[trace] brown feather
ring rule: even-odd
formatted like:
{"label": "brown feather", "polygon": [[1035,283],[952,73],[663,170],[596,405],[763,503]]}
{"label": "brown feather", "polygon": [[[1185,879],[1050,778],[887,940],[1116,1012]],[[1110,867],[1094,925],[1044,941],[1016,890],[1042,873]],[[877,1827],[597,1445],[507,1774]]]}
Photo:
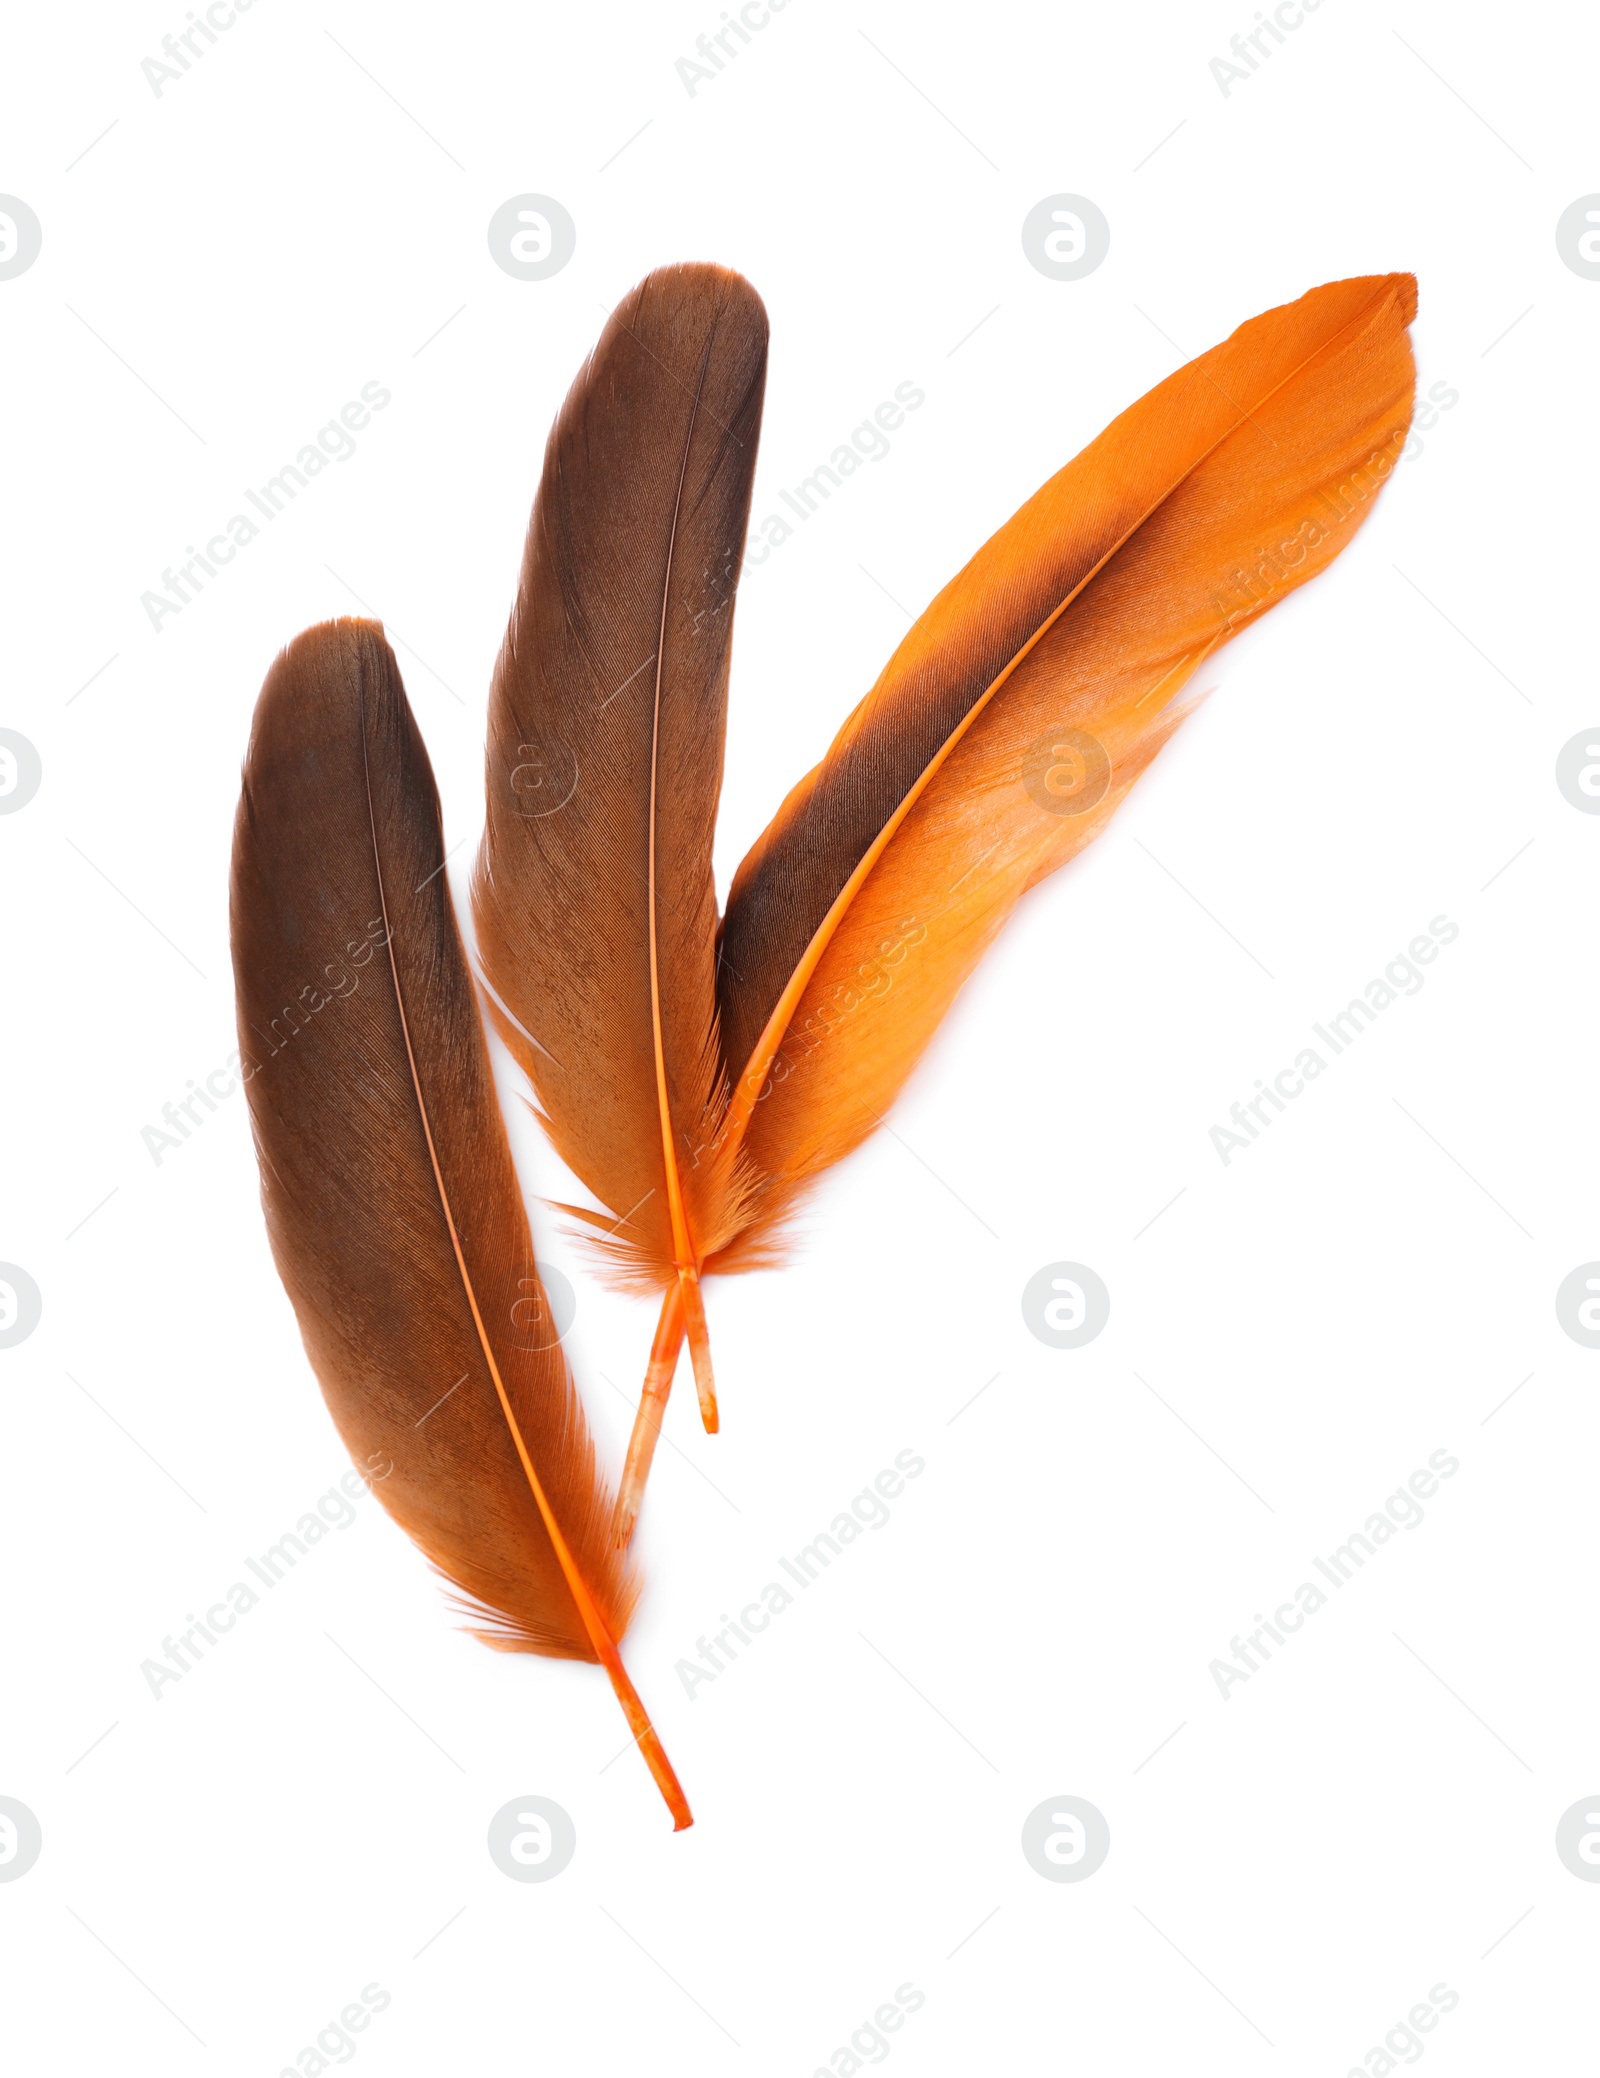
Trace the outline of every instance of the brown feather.
{"label": "brown feather", "polygon": [[607,1210],[582,1215],[599,1234],[615,1275],[635,1288],[657,1289],[686,1277],[739,1226],[743,1209],[734,1153],[719,1132],[728,1092],[716,1041],[715,895],[710,858],[721,778],[734,587],[743,550],[764,385],[768,325],[759,299],[741,276],[713,266],[679,266],[652,273],[621,303],[567,398],[551,433],[526,543],[519,591],[491,689],[487,759],[487,823],[472,890],[479,948],[499,1029],[527,1075],[556,1150]]}
{"label": "brown feather", "polygon": [[272,666],[256,709],[235,830],[230,902],[240,1041],[272,1249],[332,1416],[353,1456],[393,1466],[376,1488],[386,1508],[466,1601],[480,1636],[505,1649],[604,1662],[681,1825],[688,1811],[615,1651],[638,1590],[610,1543],[611,1504],[538,1275],[446,881],[437,791],[391,652],[376,624],[342,621],[307,631]]}

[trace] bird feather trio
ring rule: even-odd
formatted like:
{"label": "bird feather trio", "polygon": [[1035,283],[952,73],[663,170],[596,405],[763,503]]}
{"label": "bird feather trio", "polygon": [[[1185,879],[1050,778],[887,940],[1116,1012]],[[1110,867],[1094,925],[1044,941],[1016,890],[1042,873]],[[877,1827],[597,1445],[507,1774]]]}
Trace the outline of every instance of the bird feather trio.
{"label": "bird feather trio", "polygon": [[[603,1664],[678,1828],[691,1823],[686,1801],[617,1651],[639,1588],[625,1557],[683,1340],[688,1340],[704,1426],[719,1422],[702,1281],[779,1260],[786,1222],[809,1184],[881,1122],[973,968],[1023,894],[1090,842],[1195,703],[1188,682],[1219,646],[1334,559],[1370,511],[1410,428],[1415,281],[1403,273],[1332,282],[1257,318],[1156,386],[1044,485],[937,596],[738,868],[719,924],[711,862],[721,778],[736,577],[743,554],[765,381],[767,316],[748,282],[721,267],[656,271],[620,304],[554,422],[489,706],[484,837],[471,887],[487,1012],[524,1073],[549,1139],[598,1204],[574,1208],[613,1282],[661,1295],[660,1317],[618,1499],[603,1483],[564,1352],[552,1335],[448,888],[436,790],[393,656],[375,624],[344,621],[307,631],[273,664],[256,710],[233,846],[232,923],[242,1051],[269,1055],[248,1083],[271,1247],[333,1418],[352,1451],[393,1457],[384,1505],[455,1589],[487,1643]],[[328,957],[357,939],[374,946],[370,986],[296,1031],[292,1007]]]}

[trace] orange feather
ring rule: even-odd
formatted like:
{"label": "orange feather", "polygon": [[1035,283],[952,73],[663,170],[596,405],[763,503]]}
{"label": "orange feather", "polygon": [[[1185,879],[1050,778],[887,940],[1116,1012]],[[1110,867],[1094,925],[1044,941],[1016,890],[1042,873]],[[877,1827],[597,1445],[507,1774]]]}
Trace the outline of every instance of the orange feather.
{"label": "orange feather", "polygon": [[[958,991],[1022,894],[1091,842],[1190,708],[1182,689],[1220,645],[1329,564],[1369,514],[1409,429],[1415,374],[1407,329],[1416,307],[1414,278],[1393,274],[1331,283],[1253,320],[1143,396],[1019,510],[927,608],[818,766],[795,787],[736,873],[722,930],[719,987],[722,1043],[736,1083],[723,1137],[756,1174],[744,1224],[703,1265],[712,1272],[772,1261],[786,1215],[809,1180],[858,1145],[892,1104]],[[652,1366],[652,1382],[675,1355],[670,1294]]]}

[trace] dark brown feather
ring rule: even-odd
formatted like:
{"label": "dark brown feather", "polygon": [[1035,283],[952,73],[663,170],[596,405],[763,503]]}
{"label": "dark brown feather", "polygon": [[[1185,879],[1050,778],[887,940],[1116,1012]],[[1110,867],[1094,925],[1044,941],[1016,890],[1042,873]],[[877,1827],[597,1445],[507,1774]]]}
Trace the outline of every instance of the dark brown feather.
{"label": "dark brown feather", "polygon": [[501,1648],[603,1662],[626,1683],[614,1650],[638,1591],[609,1540],[611,1504],[540,1283],[446,880],[437,791],[392,655],[377,625],[347,620],[307,631],[276,660],[257,703],[235,832],[230,905],[240,1041],[272,1249],[331,1413],[354,1457],[393,1466],[375,1487],[386,1508],[465,1599],[480,1635]]}
{"label": "dark brown feather", "polygon": [[739,1153],[721,1131],[728,1087],[717,1045],[717,898],[710,865],[723,763],[729,648],[767,370],[767,312],[745,278],[716,266],[674,266],[648,275],[618,307],[550,431],[517,593],[488,708],[488,813],[473,891],[478,943],[500,1032],[526,1072],[557,1151],[607,1209],[582,1212],[619,1280],[644,1291],[674,1287],[685,1310],[705,1428],[718,1426],[697,1264],[743,1224]]}
{"label": "dark brown feather", "polygon": [[716,1145],[726,1089],[716,1050],[715,903],[711,853],[721,776],[734,589],[743,549],[764,385],[768,325],[758,296],[740,276],[715,266],[680,266],[653,272],[621,303],[566,400],[550,436],[523,559],[519,593],[492,685],[487,758],[487,826],[472,893],[480,950],[501,1031],[529,1078],[554,1145],[603,1206],[613,1266],[632,1285],[660,1289],[739,1224],[731,1151]]}

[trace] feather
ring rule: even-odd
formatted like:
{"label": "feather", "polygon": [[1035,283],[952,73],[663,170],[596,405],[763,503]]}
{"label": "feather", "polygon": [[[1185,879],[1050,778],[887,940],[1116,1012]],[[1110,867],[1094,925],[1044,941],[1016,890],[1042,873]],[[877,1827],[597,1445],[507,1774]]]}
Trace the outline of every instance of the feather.
{"label": "feather", "polygon": [[[1415,372],[1406,329],[1416,309],[1413,277],[1393,275],[1334,282],[1252,320],[1136,402],[1017,512],[927,608],[820,763],[791,793],[735,874],[722,929],[719,968],[720,1037],[736,1080],[724,1138],[758,1172],[745,1225],[703,1267],[729,1271],[773,1259],[784,1217],[808,1181],[856,1146],[887,1111],[967,976],[1024,892],[1084,848],[1195,702],[1180,697],[1192,674],[1221,644],[1327,565],[1368,515],[1409,429]],[[670,1295],[657,1341],[671,1343]]]}
{"label": "feather", "polygon": [[437,789],[393,656],[377,624],[344,620],[305,632],[272,665],[256,709],[235,825],[231,919],[240,1040],[271,1247],[335,1425],[358,1461],[393,1465],[375,1486],[387,1510],[458,1592],[480,1637],[499,1648],[603,1663],[679,1829],[692,1822],[685,1799],[616,1650],[639,1589],[611,1545],[611,1505],[562,1349],[553,1332],[493,1086],[484,1037],[447,887]]}
{"label": "feather", "polygon": [[528,533],[517,598],[490,692],[486,830],[472,888],[479,949],[497,1026],[528,1077],[555,1149],[608,1211],[572,1210],[595,1230],[615,1276],[634,1289],[672,1291],[686,1316],[705,1425],[716,1428],[715,1389],[698,1283],[699,1260],[720,1250],[744,1221],[741,1166],[721,1126],[729,1094],[716,1039],[716,905],[711,853],[721,776],[734,589],[744,544],[765,377],[767,322],[759,297],[739,275],[715,266],[680,266],[651,273],[618,307],[554,423]]}

